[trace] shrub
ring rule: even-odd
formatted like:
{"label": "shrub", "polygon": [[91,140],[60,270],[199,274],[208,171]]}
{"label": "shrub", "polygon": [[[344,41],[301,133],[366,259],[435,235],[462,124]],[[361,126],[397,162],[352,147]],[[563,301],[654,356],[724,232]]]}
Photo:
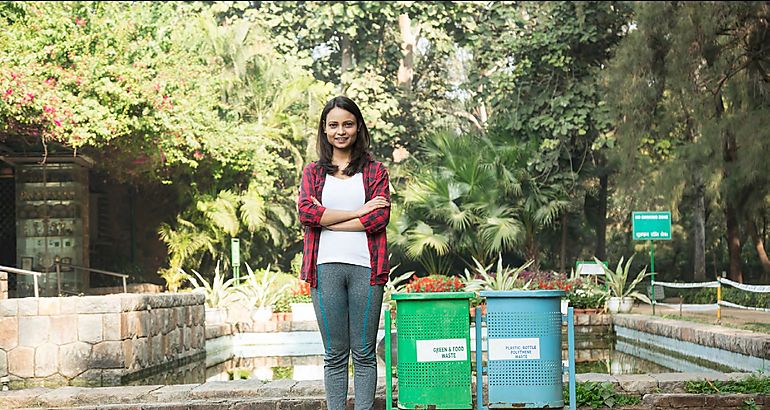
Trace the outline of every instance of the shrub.
{"label": "shrub", "polygon": [[414,278],[403,290],[408,293],[419,293],[442,292],[455,292],[460,291],[463,287],[462,281],[457,277],[442,275],[427,275],[429,276]]}

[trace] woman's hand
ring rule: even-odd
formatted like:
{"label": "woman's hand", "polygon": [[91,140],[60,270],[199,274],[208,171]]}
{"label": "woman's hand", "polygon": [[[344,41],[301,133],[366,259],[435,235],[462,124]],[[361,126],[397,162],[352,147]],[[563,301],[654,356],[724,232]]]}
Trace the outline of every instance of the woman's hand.
{"label": "woman's hand", "polygon": [[358,217],[361,217],[376,209],[383,208],[389,206],[388,201],[382,196],[378,196],[373,198],[356,211]]}
{"label": "woman's hand", "polygon": [[322,206],[321,202],[317,200],[318,199],[313,196],[311,196],[311,199],[313,203],[317,206]]}

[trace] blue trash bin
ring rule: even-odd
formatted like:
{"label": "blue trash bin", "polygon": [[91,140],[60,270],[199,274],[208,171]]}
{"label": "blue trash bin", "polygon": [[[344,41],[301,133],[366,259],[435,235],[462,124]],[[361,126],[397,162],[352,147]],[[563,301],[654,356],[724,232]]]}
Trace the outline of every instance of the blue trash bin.
{"label": "blue trash bin", "polygon": [[[573,313],[570,307],[567,316],[568,329],[569,366],[564,366],[562,360],[562,326],[561,299],[566,293],[560,290],[530,290],[526,291],[483,291],[479,294],[486,299],[486,317],[482,318],[478,308],[476,318],[477,402],[478,409],[511,408],[559,408],[564,406],[562,373],[568,368],[570,375],[570,408],[574,409],[574,354]],[[482,351],[483,347],[481,329],[483,319],[487,325],[487,367],[482,367]],[[487,401],[482,398],[482,374],[485,369],[487,374]]]}

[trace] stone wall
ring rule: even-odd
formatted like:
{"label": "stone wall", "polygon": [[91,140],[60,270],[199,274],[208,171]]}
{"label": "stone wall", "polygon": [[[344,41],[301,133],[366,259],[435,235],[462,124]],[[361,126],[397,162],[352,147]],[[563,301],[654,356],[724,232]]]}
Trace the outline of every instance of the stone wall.
{"label": "stone wall", "polygon": [[613,319],[614,326],[621,327],[692,343],[697,345],[720,349],[766,360],[770,359],[770,334],[760,333],[714,325],[704,324],[660,318],[653,318],[642,315],[616,315]]}
{"label": "stone wall", "polygon": [[11,389],[39,385],[65,385],[100,386],[119,385],[122,377],[137,372],[169,365],[192,356],[205,354],[204,294],[196,293],[179,294],[124,294],[99,296],[7,299],[0,301],[0,377],[9,377]]}
{"label": "stone wall", "polygon": [[8,299],[8,273],[6,272],[0,272],[0,300],[4,299]]}

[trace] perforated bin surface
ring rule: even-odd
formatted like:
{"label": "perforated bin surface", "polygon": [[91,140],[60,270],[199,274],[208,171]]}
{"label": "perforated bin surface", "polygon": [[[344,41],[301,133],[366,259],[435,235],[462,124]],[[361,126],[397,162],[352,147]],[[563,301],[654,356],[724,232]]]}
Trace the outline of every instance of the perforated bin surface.
{"label": "perforated bin surface", "polygon": [[509,407],[514,403],[523,407],[563,407],[561,339],[562,316],[560,309],[560,301],[563,291],[526,291],[524,292],[482,292],[482,296],[487,298],[488,367],[487,371],[488,389],[488,408]]}
{"label": "perforated bin surface", "polygon": [[471,293],[453,293],[442,294],[407,294],[393,295],[396,302],[396,323],[398,350],[398,408],[427,408],[434,405],[436,409],[472,409],[471,382],[470,324],[469,313]]}

